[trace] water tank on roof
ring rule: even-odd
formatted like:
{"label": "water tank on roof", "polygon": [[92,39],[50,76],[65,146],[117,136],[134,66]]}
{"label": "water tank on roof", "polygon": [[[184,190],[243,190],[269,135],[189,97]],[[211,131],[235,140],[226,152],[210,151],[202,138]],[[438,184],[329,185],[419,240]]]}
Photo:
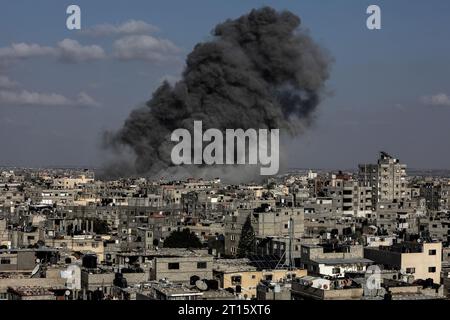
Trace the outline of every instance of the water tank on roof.
{"label": "water tank on roof", "polygon": [[97,256],[95,255],[84,255],[82,259],[82,266],[85,268],[93,269],[97,268]]}
{"label": "water tank on roof", "polygon": [[120,288],[124,288],[128,287],[127,282],[128,281],[124,278],[122,273],[116,273],[115,276],[115,278],[113,282],[114,285]]}

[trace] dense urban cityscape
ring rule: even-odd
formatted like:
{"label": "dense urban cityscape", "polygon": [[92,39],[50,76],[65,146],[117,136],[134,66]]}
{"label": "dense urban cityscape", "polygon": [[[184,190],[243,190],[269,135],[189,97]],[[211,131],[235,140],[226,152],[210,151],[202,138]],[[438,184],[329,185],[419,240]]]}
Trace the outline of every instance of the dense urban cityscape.
{"label": "dense urban cityscape", "polygon": [[384,152],[380,152],[378,160],[371,164],[361,164],[352,172],[299,170],[269,179],[263,184],[227,185],[218,178],[212,180],[154,181],[144,178],[133,178],[110,181],[97,180],[93,170],[3,168],[0,180],[0,300],[291,300],[403,300],[448,299],[450,284],[450,217],[450,181],[448,177],[408,174],[407,164]]}
{"label": "dense urban cityscape", "polygon": [[29,319],[69,317],[127,319],[131,317],[193,319],[247,318],[278,319],[281,313],[301,319],[368,317],[386,318],[398,313],[403,319],[436,317],[436,308],[448,308],[450,285],[450,151],[444,138],[450,136],[450,86],[449,1],[378,0],[374,1],[255,0],[239,1],[96,0],[59,1],[41,0],[38,5],[30,1],[2,1],[0,31],[0,315]]}

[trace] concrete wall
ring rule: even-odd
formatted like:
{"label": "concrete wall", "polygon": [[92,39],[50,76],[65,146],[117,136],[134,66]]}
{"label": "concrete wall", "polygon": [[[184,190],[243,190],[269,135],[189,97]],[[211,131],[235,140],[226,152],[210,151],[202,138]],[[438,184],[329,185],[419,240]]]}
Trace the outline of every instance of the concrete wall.
{"label": "concrete wall", "polygon": [[[344,259],[359,258],[363,258],[364,255],[363,246],[361,245],[348,246],[348,252],[323,252],[323,247],[318,246],[310,247],[306,246],[302,246],[302,259],[308,260],[323,259]],[[305,254],[303,254],[303,249],[306,249]]]}
{"label": "concrete wall", "polygon": [[366,247],[365,249],[364,247],[364,257],[373,261],[377,264],[392,266],[396,266],[399,270],[401,263],[401,253],[388,251],[389,250],[380,250],[377,248],[370,248]]}
{"label": "concrete wall", "polygon": [[[189,282],[191,277],[195,275],[202,279],[212,279],[213,277],[212,267],[213,257],[169,257],[165,258],[155,258],[153,267],[150,272],[150,279],[153,280],[167,279],[172,282]],[[169,264],[175,264],[178,263],[179,267],[178,269],[169,269]],[[206,268],[198,268],[198,263],[202,263],[206,263]]]}
{"label": "concrete wall", "polygon": [[[415,279],[423,279],[432,278],[435,283],[439,283],[440,281],[441,264],[442,254],[442,243],[424,243],[422,252],[403,253],[386,250],[381,250],[373,248],[364,248],[364,257],[373,261],[377,264],[385,265],[391,268],[406,271],[407,268],[415,268],[413,275]],[[433,255],[429,254],[429,250],[435,250],[437,254]],[[435,272],[429,272],[429,267],[434,267],[436,268]]]}
{"label": "concrete wall", "polygon": [[304,286],[296,282],[293,282],[292,287],[292,297],[296,300],[301,300],[305,299],[307,300],[311,299],[316,300],[358,300],[362,298],[363,294],[363,289],[361,288],[344,289],[338,290],[324,290],[316,288]]}
{"label": "concrete wall", "polygon": [[0,281],[0,292],[5,292],[9,286],[14,287],[42,287],[44,288],[65,286],[65,279],[59,278],[2,278]]}
{"label": "concrete wall", "polygon": [[[401,269],[405,270],[412,267],[415,268],[414,278],[426,280],[428,278],[432,278],[435,283],[440,283],[441,264],[442,256],[442,243],[424,243],[423,248],[423,252],[417,253],[403,253],[401,257]],[[430,255],[428,250],[435,250],[437,255]],[[435,272],[429,272],[429,267],[435,267]]]}
{"label": "concrete wall", "polygon": [[300,269],[291,271],[285,270],[258,271],[248,271],[229,273],[222,274],[220,277],[220,280],[222,288],[236,288],[236,284],[233,284],[232,278],[237,277],[241,277],[241,281],[240,285],[242,290],[242,297],[245,293],[249,298],[256,296],[257,287],[261,280],[265,280],[269,276],[271,276],[273,281],[276,282],[287,278],[288,274],[289,275],[295,274],[295,277],[299,278],[307,275],[307,270]]}

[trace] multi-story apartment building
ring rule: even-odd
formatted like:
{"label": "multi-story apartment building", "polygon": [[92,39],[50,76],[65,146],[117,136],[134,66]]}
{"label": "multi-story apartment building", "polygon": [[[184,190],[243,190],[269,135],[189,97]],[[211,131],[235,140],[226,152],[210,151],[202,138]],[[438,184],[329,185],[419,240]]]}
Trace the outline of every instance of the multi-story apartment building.
{"label": "multi-story apartment building", "polygon": [[304,233],[304,213],[303,208],[286,207],[282,208],[276,208],[266,207],[265,209],[245,210],[237,210],[225,217],[225,253],[228,255],[236,255],[243,226],[248,216],[250,215],[252,224],[256,237],[281,236],[301,237]]}
{"label": "multi-story apartment building", "polygon": [[445,211],[449,210],[450,196],[450,184],[446,183],[436,182],[427,182],[420,185],[420,196],[424,198],[426,202],[426,206],[428,210],[437,211],[442,210],[440,211]]}
{"label": "multi-story apartment building", "polygon": [[343,215],[362,217],[364,217],[372,212],[372,187],[361,184],[357,181],[349,179],[350,180],[336,179],[333,176],[330,186],[324,189],[328,196],[329,196],[333,199],[333,203]]}
{"label": "multi-story apartment building", "polygon": [[372,198],[373,206],[376,207],[376,204],[380,201],[403,201],[411,198],[411,193],[408,189],[406,169],[406,164],[401,164],[399,160],[394,158],[385,152],[381,152],[380,157],[377,164],[363,164],[359,165],[359,181],[364,185],[372,187]]}

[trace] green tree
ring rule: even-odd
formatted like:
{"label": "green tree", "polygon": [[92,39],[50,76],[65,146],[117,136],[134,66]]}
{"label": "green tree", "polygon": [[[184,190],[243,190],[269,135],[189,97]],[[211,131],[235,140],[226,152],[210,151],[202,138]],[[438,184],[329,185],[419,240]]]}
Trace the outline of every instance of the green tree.
{"label": "green tree", "polygon": [[192,233],[188,228],[181,231],[173,231],[164,241],[164,247],[171,248],[202,248],[202,244],[200,240],[193,231]]}
{"label": "green tree", "polygon": [[237,255],[240,259],[241,258],[245,257],[254,252],[256,244],[255,233],[251,223],[251,218],[249,214],[242,228],[238,249]]}

